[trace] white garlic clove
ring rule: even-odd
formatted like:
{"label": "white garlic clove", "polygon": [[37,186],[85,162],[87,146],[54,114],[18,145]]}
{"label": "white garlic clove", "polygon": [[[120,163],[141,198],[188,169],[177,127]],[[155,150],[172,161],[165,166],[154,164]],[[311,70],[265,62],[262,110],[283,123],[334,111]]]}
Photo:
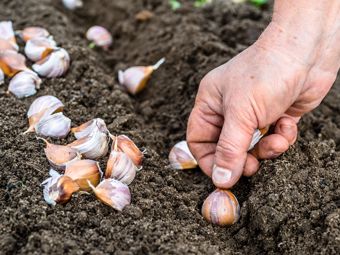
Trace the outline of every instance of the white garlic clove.
{"label": "white garlic clove", "polygon": [[56,43],[54,40],[48,38],[44,38],[40,37],[42,38],[36,38],[28,40],[27,42],[24,50],[27,57],[31,60],[35,62],[45,58],[51,53],[55,50],[57,50]]}
{"label": "white garlic clove", "polygon": [[91,26],[86,33],[86,37],[89,41],[93,41],[93,43],[97,46],[107,49],[111,46],[112,42],[112,37],[108,30],[106,28],[99,26]]}
{"label": "white garlic clove", "polygon": [[28,27],[23,30],[18,32],[18,33],[22,39],[26,42],[29,40],[37,38],[46,38],[50,37],[50,36],[49,32],[45,29],[41,27],[38,27],[34,26],[32,27]]}
{"label": "white garlic clove", "polygon": [[65,49],[59,48],[60,49],[56,50],[49,55],[45,58],[39,61],[32,66],[33,70],[39,74],[41,76],[52,78],[53,77],[59,77],[66,73],[69,67],[70,63],[70,59],[69,55]]}
{"label": "white garlic clove", "polygon": [[36,73],[35,73],[31,71],[22,71],[18,73],[10,80],[8,91],[15,95],[15,96],[19,98],[28,97],[35,94],[36,93],[36,89],[40,89],[41,80]]}
{"label": "white garlic clove", "polygon": [[134,95],[138,93],[144,89],[152,73],[156,70],[165,62],[165,58],[161,58],[155,65],[151,66],[139,66],[131,67],[122,72],[121,69],[118,73],[118,78],[119,82],[130,94]]}
{"label": "white garlic clove", "polygon": [[182,141],[175,144],[175,145],[171,150],[169,154],[169,159],[171,167],[175,169],[189,169],[196,168],[197,166],[197,162],[190,151],[188,145],[186,141]]}
{"label": "white garlic clove", "polygon": [[253,135],[251,143],[249,147],[248,151],[254,148],[254,147],[260,140],[268,131],[269,129],[269,125],[268,127],[261,129],[256,129]]}
{"label": "white garlic clove", "polygon": [[227,190],[217,189],[212,193],[210,194],[204,202],[202,208],[202,214],[204,218],[208,221],[221,226],[231,225],[235,223],[239,220],[240,214],[240,207],[238,202],[236,198],[233,193]]}
{"label": "white garlic clove", "polygon": [[29,70],[26,65],[26,59],[23,55],[12,50],[6,50],[4,51],[0,51],[0,68],[4,73],[6,75],[10,77],[14,76],[14,75],[20,71],[27,70]]}
{"label": "white garlic clove", "polygon": [[90,182],[89,184],[97,198],[102,202],[107,205],[119,211],[123,210],[125,206],[129,205],[131,202],[131,194],[129,189],[128,186],[117,180],[113,179],[105,179],[96,187],[94,187]]}
{"label": "white garlic clove", "polygon": [[125,184],[129,185],[134,179],[136,175],[137,169],[133,162],[126,153],[117,151],[111,151],[110,155],[105,173],[105,177],[106,179],[111,178],[118,180]]}
{"label": "white garlic clove", "polygon": [[0,71],[0,84],[1,86],[4,82],[5,76],[4,78],[4,74],[1,68]]}
{"label": "white garlic clove", "polygon": [[100,118],[96,118],[89,121],[71,129],[71,132],[74,133],[75,137],[78,139],[80,139],[88,136],[96,130],[97,130],[103,133],[108,133],[108,129],[107,128],[104,120]]}
{"label": "white garlic clove", "polygon": [[54,114],[43,117],[36,125],[35,128],[36,133],[39,135],[46,137],[58,138],[62,138],[66,137],[70,130],[71,122],[71,120],[67,117],[63,115],[64,114],[60,112]]}
{"label": "white garlic clove", "polygon": [[16,42],[15,35],[13,28],[13,25],[11,21],[3,21],[1,22],[0,23],[0,39],[2,39],[10,42],[16,51],[18,51],[19,48]]}
{"label": "white garlic clove", "polygon": [[62,0],[64,7],[65,7],[70,10],[74,10],[83,6],[83,4],[82,0]]}
{"label": "white garlic clove", "polygon": [[18,48],[14,46],[11,42],[3,39],[0,39],[0,51],[4,51],[9,50],[18,51]]}
{"label": "white garlic clove", "polygon": [[97,159],[102,157],[106,155],[108,151],[108,138],[106,133],[103,133],[98,130],[94,130],[91,134],[87,136],[77,140],[67,145],[75,149],[84,157],[90,159]]}

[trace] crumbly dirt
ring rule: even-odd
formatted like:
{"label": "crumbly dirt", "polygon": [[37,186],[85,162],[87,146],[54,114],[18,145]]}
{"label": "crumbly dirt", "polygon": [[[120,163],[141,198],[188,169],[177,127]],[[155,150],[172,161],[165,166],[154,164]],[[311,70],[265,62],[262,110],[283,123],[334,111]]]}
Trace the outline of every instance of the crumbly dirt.
{"label": "crumbly dirt", "polygon": [[[192,8],[192,1],[185,2],[182,9],[171,11],[167,0],[85,0],[85,8],[73,12],[65,10],[59,1],[47,0],[1,0],[0,5],[0,20],[13,20],[17,30],[26,26],[40,25],[48,29],[60,45],[68,50],[72,58],[71,68],[65,77],[56,79],[45,79],[41,89],[36,96],[21,100],[6,94],[6,86],[0,87],[0,155],[1,161],[0,182],[0,254],[340,254],[340,178],[339,174],[340,152],[340,83],[338,82],[319,108],[304,117],[300,124],[300,136],[297,143],[284,155],[277,159],[263,162],[260,172],[250,179],[243,178],[233,190],[241,204],[241,220],[230,228],[214,226],[204,221],[200,213],[200,208],[205,198],[214,188],[209,178],[197,170],[181,172],[168,168],[167,154],[172,145],[185,137],[186,122],[194,101],[199,82],[208,71],[225,62],[255,41],[270,19],[270,6],[261,10],[249,5],[237,5],[221,0],[202,9]],[[25,115],[30,104],[38,95],[55,95],[65,103],[65,113],[76,125],[95,117],[103,117],[112,133],[130,135],[140,147],[147,149],[144,167],[130,187],[133,195],[132,204],[121,212],[117,212],[99,202],[92,195],[78,194],[65,206],[58,205],[53,208],[44,203],[40,184],[48,175],[49,166],[43,152],[43,143],[36,140],[34,134],[20,135],[28,127]],[[164,56],[168,60],[153,76],[145,90],[138,96],[129,96],[119,86],[117,80],[117,70],[133,65],[145,65],[153,63]],[[89,26],[96,24],[103,25],[112,32],[114,39],[113,47],[107,52],[100,49],[89,50],[84,34]],[[135,15],[142,10],[149,10],[155,15],[149,20],[143,22],[135,20]],[[73,139],[71,135],[66,139],[53,142],[66,143]],[[105,158],[100,165],[105,168]]]}

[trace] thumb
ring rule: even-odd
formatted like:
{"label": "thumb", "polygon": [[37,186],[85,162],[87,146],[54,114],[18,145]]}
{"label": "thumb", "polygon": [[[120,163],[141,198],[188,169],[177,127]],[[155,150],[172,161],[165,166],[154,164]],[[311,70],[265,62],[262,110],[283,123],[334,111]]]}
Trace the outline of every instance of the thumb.
{"label": "thumb", "polygon": [[249,123],[242,122],[242,120],[236,119],[231,116],[225,115],[225,119],[221,133],[216,147],[215,158],[215,164],[212,171],[212,180],[216,187],[226,189],[230,188],[238,181],[242,174],[247,156],[247,152],[249,148],[256,125]]}

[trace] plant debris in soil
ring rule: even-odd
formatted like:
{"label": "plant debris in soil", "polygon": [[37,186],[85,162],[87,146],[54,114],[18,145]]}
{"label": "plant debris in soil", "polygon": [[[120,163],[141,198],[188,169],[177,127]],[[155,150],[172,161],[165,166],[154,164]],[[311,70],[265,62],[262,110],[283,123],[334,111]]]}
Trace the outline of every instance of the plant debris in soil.
{"label": "plant debris in soil", "polygon": [[[168,1],[158,0],[135,1],[131,0],[92,0],[84,1],[84,7],[72,12],[65,9],[60,1],[46,0],[1,0],[0,5],[0,20],[13,20],[15,27],[19,29],[34,25],[43,26],[51,32],[60,45],[70,53],[72,64],[65,78],[46,79],[36,96],[21,100],[6,94],[6,86],[0,86],[0,155],[2,166],[0,173],[0,254],[266,254],[340,254],[340,177],[339,173],[340,153],[340,82],[338,81],[320,107],[303,118],[299,124],[300,134],[298,141],[287,153],[275,160],[264,161],[258,174],[251,178],[244,178],[232,189],[239,200],[241,208],[241,217],[239,222],[229,228],[214,226],[205,221],[199,212],[204,200],[214,189],[211,181],[198,170],[176,171],[169,168],[167,158],[171,146],[185,138],[186,122],[194,101],[199,82],[208,71],[230,59],[255,41],[270,19],[270,9],[261,9],[248,4],[235,4],[230,1],[218,0],[201,8],[194,8],[191,1],[182,1],[181,7],[174,12],[170,7]],[[48,175],[49,166],[43,152],[44,143],[37,142],[34,134],[20,135],[27,127],[26,112],[35,97],[48,94],[53,95],[65,102],[65,112],[73,121],[74,126],[96,117],[103,118],[113,133],[129,135],[140,147],[147,149],[144,167],[130,187],[133,195],[132,204],[119,213],[97,201],[93,196],[79,194],[64,206],[49,207],[43,200],[40,184]],[[117,71],[133,65],[148,65],[163,57],[168,60],[152,77],[146,89],[137,96],[130,96],[118,85]],[[84,35],[91,25],[103,25],[113,34],[113,45],[109,51],[90,49]],[[142,11],[152,13],[145,19],[136,19],[136,15]],[[57,142],[65,144],[71,141],[73,137],[69,137]]]}

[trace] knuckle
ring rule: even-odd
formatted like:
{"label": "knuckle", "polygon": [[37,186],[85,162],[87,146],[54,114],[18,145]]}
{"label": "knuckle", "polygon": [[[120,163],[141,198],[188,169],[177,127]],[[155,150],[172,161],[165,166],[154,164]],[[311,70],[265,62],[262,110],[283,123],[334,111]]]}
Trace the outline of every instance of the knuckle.
{"label": "knuckle", "polygon": [[229,141],[224,139],[220,139],[216,147],[216,154],[226,160],[232,160],[238,157],[240,154],[238,146],[232,142]]}

